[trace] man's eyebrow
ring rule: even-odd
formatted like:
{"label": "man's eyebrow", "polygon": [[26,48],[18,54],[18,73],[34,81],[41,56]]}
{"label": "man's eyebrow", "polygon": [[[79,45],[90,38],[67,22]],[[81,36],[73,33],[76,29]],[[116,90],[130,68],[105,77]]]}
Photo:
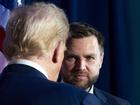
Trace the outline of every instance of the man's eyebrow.
{"label": "man's eyebrow", "polygon": [[96,56],[96,54],[94,53],[89,53],[91,54],[87,54],[84,56]]}
{"label": "man's eyebrow", "polygon": [[63,52],[68,55],[75,55],[73,52],[65,50],[67,51]]}
{"label": "man's eyebrow", "polygon": [[70,51],[65,51],[64,54],[68,56],[72,56],[76,57],[79,56],[74,53]]}
{"label": "man's eyebrow", "polygon": [[96,54],[92,53],[93,54],[87,54],[83,56],[85,57],[96,57]]}

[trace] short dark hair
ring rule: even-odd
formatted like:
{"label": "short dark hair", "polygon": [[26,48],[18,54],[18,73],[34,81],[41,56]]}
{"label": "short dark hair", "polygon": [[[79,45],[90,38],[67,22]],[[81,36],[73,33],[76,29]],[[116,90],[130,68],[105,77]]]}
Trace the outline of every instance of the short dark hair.
{"label": "short dark hair", "polygon": [[102,52],[103,50],[104,52],[104,38],[101,33],[102,32],[100,32],[94,27],[86,23],[74,22],[70,24],[70,27],[69,36],[68,40],[74,38],[78,38],[76,39],[81,38],[92,36],[95,36],[97,38],[99,46],[100,46]]}

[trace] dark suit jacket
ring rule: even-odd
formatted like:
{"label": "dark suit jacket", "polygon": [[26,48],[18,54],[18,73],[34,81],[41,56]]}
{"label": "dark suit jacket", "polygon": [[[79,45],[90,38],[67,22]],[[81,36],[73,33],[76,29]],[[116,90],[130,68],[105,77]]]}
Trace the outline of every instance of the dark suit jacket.
{"label": "dark suit jacket", "polygon": [[0,105],[102,105],[97,102],[98,99],[91,97],[93,96],[83,91],[68,85],[60,83],[53,82],[48,80],[42,73],[35,69],[29,66],[21,64],[11,64],[6,67],[3,72],[0,76]]}
{"label": "dark suit jacket", "polygon": [[102,104],[107,105],[131,105],[128,103],[129,102],[118,97],[112,95],[108,93],[103,91],[96,88],[94,88],[94,92],[95,96],[99,99]]}

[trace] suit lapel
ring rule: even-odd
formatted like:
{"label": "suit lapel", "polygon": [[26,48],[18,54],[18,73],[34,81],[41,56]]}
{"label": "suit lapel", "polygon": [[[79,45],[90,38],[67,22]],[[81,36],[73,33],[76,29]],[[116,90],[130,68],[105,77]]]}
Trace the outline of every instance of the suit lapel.
{"label": "suit lapel", "polygon": [[95,88],[94,89],[94,93],[95,95],[100,101],[103,105],[110,105],[107,101],[107,99],[102,93],[99,89]]}
{"label": "suit lapel", "polygon": [[93,99],[96,104],[97,105],[107,105],[105,104],[97,97],[95,96],[97,95],[93,95]]}

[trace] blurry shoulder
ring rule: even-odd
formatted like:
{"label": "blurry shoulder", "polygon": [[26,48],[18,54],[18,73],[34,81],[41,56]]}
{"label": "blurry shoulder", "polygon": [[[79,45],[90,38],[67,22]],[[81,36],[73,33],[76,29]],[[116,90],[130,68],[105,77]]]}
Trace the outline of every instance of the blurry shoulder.
{"label": "blurry shoulder", "polygon": [[113,95],[109,93],[99,89],[95,88],[95,95],[99,98],[104,101],[105,100],[108,102],[113,104],[114,102],[115,104],[116,105],[130,105],[130,103],[126,100],[119,97]]}
{"label": "blurry shoulder", "polygon": [[58,84],[58,88],[62,91],[69,91],[70,94],[79,95],[83,96],[83,97],[87,95],[89,95],[89,93],[88,93],[83,90],[73,86],[69,84],[63,83],[56,83]]}

